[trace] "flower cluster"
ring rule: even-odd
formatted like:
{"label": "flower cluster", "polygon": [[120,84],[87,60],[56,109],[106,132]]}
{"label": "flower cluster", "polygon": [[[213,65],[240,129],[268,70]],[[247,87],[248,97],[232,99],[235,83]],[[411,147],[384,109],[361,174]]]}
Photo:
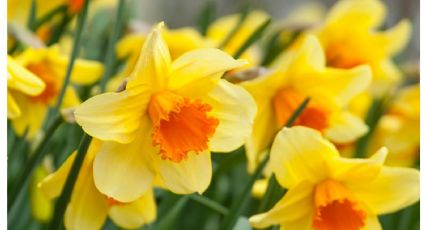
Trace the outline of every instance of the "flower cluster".
{"label": "flower cluster", "polygon": [[[214,220],[215,228],[230,229],[244,221],[256,228],[266,228],[277,224],[282,229],[353,230],[382,228],[378,216],[407,208],[419,201],[419,79],[393,59],[409,42],[411,27],[409,20],[404,20],[382,30],[387,8],[381,0],[340,0],[326,12],[320,5],[305,5],[282,20],[272,21],[270,15],[260,10],[244,10],[239,14],[225,16],[214,21],[209,18],[202,19],[204,28],[169,28],[162,22],[154,24],[126,20],[130,2],[121,0],[116,4],[108,1],[70,0],[55,0],[50,3],[39,1],[21,5],[9,0],[8,9],[9,32],[8,36],[7,83],[8,150],[11,154],[8,164],[10,190],[8,212],[12,213],[27,181],[31,178],[30,195],[32,215],[40,223],[50,222],[51,229],[61,228],[62,221],[66,229],[101,229],[109,218],[121,228],[133,229],[148,225],[164,229],[189,198],[225,216]],[[211,194],[221,186],[228,187],[221,196],[233,199],[230,203]],[[191,215],[205,216],[203,209],[196,209]],[[232,178],[234,174],[242,175],[246,181]],[[206,6],[204,14],[212,14],[211,6]],[[248,210],[246,203],[256,198]],[[116,11],[115,20],[108,15]]]}

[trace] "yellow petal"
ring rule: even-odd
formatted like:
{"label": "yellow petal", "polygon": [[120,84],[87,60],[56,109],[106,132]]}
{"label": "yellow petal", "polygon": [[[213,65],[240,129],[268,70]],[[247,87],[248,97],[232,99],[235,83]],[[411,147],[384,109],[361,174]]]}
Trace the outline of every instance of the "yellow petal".
{"label": "yellow petal", "polygon": [[294,79],[297,88],[298,88],[310,95],[323,95],[334,100],[338,105],[343,106],[347,105],[350,100],[355,96],[366,90],[369,86],[371,82],[372,76],[371,70],[368,66],[365,65],[347,70],[343,69],[327,68],[322,72],[315,74],[311,74],[304,78]]}
{"label": "yellow petal", "polygon": [[264,228],[276,224],[280,224],[280,229],[291,230],[311,230],[312,222],[311,224],[313,209],[313,190],[314,186],[305,182],[296,185],[287,192],[284,196],[272,209],[265,213],[254,215],[249,220],[252,226],[256,228]]}
{"label": "yellow petal", "polygon": [[129,203],[121,204],[112,206],[109,212],[110,219],[119,226],[128,229],[138,229],[143,225],[148,224],[152,222],[156,219],[156,211],[157,211],[155,199],[152,189],[149,189],[142,197],[133,202]]}
{"label": "yellow petal", "polygon": [[363,182],[372,180],[380,173],[383,164],[386,158],[388,152],[386,148],[382,148],[371,157],[367,159],[341,158],[343,157],[333,158],[328,165],[329,165],[331,178],[342,181],[346,184],[366,184]]}
{"label": "yellow petal", "polygon": [[61,107],[64,108],[69,108],[74,107],[80,104],[81,102],[79,97],[76,91],[73,86],[68,86],[66,89],[66,91],[64,97],[63,102]]}
{"label": "yellow petal", "polygon": [[8,119],[13,119],[19,117],[21,114],[21,110],[20,110],[18,105],[13,97],[10,92],[7,92],[7,115]]}
{"label": "yellow petal", "polygon": [[69,203],[66,211],[64,221],[66,229],[100,229],[107,217],[108,208],[105,196],[100,193],[96,188],[93,181],[92,167],[82,167],[81,169]]}
{"label": "yellow petal", "polygon": [[404,208],[415,203],[419,200],[420,193],[419,192],[419,185],[420,175],[418,170],[410,168],[387,167],[383,167],[380,173],[376,178],[365,183],[347,184],[347,186],[359,200],[363,202],[371,209],[373,213],[378,215],[390,213]]}
{"label": "yellow petal", "polygon": [[[298,50],[294,51],[294,55],[288,55],[288,61],[283,60],[282,63],[290,64],[287,67],[285,64],[281,64],[280,68],[284,69],[289,68],[287,72],[291,73],[292,71],[296,72],[298,76],[289,76],[296,80],[296,79],[301,80],[299,76],[305,76],[303,73],[311,74],[311,71],[322,71],[325,67],[325,57],[324,52],[320,43],[317,37],[313,35],[307,35],[304,39],[301,46]],[[309,75],[304,77],[310,77]]]}
{"label": "yellow petal", "polygon": [[182,28],[170,30],[164,29],[164,38],[166,42],[169,47],[171,58],[174,60],[183,54],[191,50],[194,50],[198,48],[204,47],[211,46],[202,36],[198,31],[193,28],[189,27]]}
{"label": "yellow petal", "polygon": [[152,161],[149,157],[158,151],[152,147],[150,136],[149,118],[145,115],[140,128],[140,132],[137,132],[137,138],[133,141],[126,144],[122,144],[114,142],[104,142],[100,148],[99,152],[94,161],[93,170],[96,187],[104,194],[112,198],[121,202],[131,202],[137,199],[145,193],[150,188],[154,176],[152,167],[150,165]]}
{"label": "yellow petal", "polygon": [[175,60],[172,65],[169,87],[185,95],[203,95],[215,86],[224,72],[244,65],[247,62],[240,60],[236,60],[232,57],[224,52],[214,48],[203,48],[187,52]]}
{"label": "yellow petal", "polygon": [[270,153],[270,165],[272,170],[275,174],[278,181],[284,188],[291,188],[302,181],[305,180],[311,183],[315,183],[319,182],[328,176],[326,165],[332,158],[340,156],[339,154],[334,146],[328,141],[324,139],[318,131],[308,128],[300,126],[296,126],[291,128],[283,128],[277,135],[273,143]]}
{"label": "yellow petal", "polygon": [[116,51],[117,57],[121,59],[126,58],[136,52],[139,52],[141,49],[145,40],[146,36],[145,36],[141,34],[129,34],[124,37],[117,43],[116,47]]}
{"label": "yellow petal", "polygon": [[381,32],[377,32],[371,35],[371,42],[381,49],[382,49],[382,56],[392,56],[397,54],[401,52],[405,47],[410,39],[411,31],[412,30],[410,21],[406,20],[401,20],[398,24],[391,28],[385,31]]}
{"label": "yellow petal", "polygon": [[178,163],[168,160],[162,160],[158,154],[155,158],[158,168],[158,172],[166,187],[175,193],[180,194],[189,194],[194,192],[203,193],[208,187],[210,183],[212,174],[212,167],[211,156],[209,152],[205,151],[197,154],[193,153],[188,153],[187,158]]}
{"label": "yellow petal", "polygon": [[380,230],[382,229],[381,225],[377,216],[369,216],[366,220],[365,226],[361,229],[364,230]]}
{"label": "yellow petal", "polygon": [[52,215],[53,211],[53,203],[37,188],[37,184],[41,181],[46,177],[48,173],[44,166],[38,166],[35,170],[31,180],[30,188],[30,192],[31,210],[33,215],[35,219],[41,222],[45,223],[49,221]]}
{"label": "yellow petal", "polygon": [[14,97],[21,110],[21,116],[18,117],[12,120],[12,124],[15,131],[19,136],[22,136],[27,128],[28,128],[27,138],[31,139],[38,133],[42,126],[44,120],[47,113],[47,105],[40,103],[32,103],[27,96],[20,94],[15,94]]}
{"label": "yellow petal", "polygon": [[38,184],[38,186],[47,197],[51,199],[58,197],[60,194],[67,178],[69,172],[71,168],[76,155],[76,151],[70,155],[60,167],[57,171],[47,176],[43,181]]}
{"label": "yellow petal", "polygon": [[252,98],[247,91],[240,86],[233,85],[225,80],[220,80],[216,87],[209,93],[205,99],[206,103],[212,106],[212,110],[209,115],[220,120],[213,137],[210,141],[210,147],[211,151],[220,152],[229,152],[234,150],[243,145],[246,139],[251,133],[253,120],[256,113],[256,105]]}
{"label": "yellow petal", "polygon": [[138,85],[143,84],[147,84],[151,87],[155,89],[159,89],[163,88],[166,84],[168,80],[168,75],[170,70],[171,60],[170,54],[167,45],[164,41],[161,32],[162,26],[163,28],[163,23],[159,23],[152,31],[148,36],[145,41],[142,48],[139,58],[135,67],[129,78],[127,86],[128,90],[129,89]]}
{"label": "yellow petal", "polygon": [[7,83],[8,87],[16,90],[28,95],[34,96],[40,94],[44,90],[45,86],[44,82],[31,72],[15,61],[12,57],[8,56],[7,63],[8,76]]}
{"label": "yellow petal", "polygon": [[373,75],[373,80],[371,85],[369,91],[374,97],[381,97],[388,92],[396,87],[398,82],[402,79],[402,74],[394,62],[388,59],[384,60],[376,61],[369,63],[372,69]]}
{"label": "yellow petal", "polygon": [[326,24],[333,24],[337,26],[345,26],[342,28],[346,28],[348,22],[350,26],[350,29],[354,27],[360,27],[369,29],[378,26],[383,22],[386,12],[385,6],[381,1],[377,0],[345,0],[341,1],[338,1],[332,8],[328,14]]}
{"label": "yellow petal", "polygon": [[348,143],[354,141],[368,132],[368,127],[363,120],[346,111],[339,111],[332,114],[329,124],[327,129],[324,130],[324,135],[328,138],[335,143]]}
{"label": "yellow petal", "polygon": [[89,99],[76,108],[75,113],[76,120],[79,125],[81,125],[85,132],[92,136],[105,141],[114,141],[122,143],[128,143],[134,140],[136,131],[139,127],[141,118],[145,112],[150,96],[150,95],[146,93],[147,89],[144,85],[136,88],[128,89],[119,93],[107,93],[95,96]]}

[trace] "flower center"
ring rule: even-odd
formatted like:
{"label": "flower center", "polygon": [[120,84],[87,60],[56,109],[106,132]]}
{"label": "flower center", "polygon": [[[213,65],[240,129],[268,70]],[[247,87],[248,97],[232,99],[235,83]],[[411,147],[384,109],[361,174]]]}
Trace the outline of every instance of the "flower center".
{"label": "flower center", "polygon": [[346,44],[342,43],[337,43],[329,46],[326,50],[326,54],[327,66],[346,69],[352,68],[362,64],[366,62],[365,61],[355,55],[354,52],[347,52]]}
{"label": "flower center", "polygon": [[[292,88],[285,87],[279,90],[274,97],[272,101],[276,116],[279,127],[285,125],[295,111],[307,97],[307,96],[296,90]],[[297,119],[294,123],[294,125],[300,125],[309,127],[317,130],[322,131],[328,126],[330,114],[330,109],[326,106],[313,99],[311,99],[304,110]]]}
{"label": "flower center", "polygon": [[106,196],[105,197],[106,202],[109,208],[110,207],[117,205],[122,205],[123,203],[119,201],[114,199],[114,198]]}
{"label": "flower center", "polygon": [[43,64],[32,64],[27,66],[27,69],[34,73],[36,75],[44,82],[46,86],[43,92],[40,94],[36,96],[32,96],[30,97],[32,101],[47,104],[54,98],[58,95],[59,91],[59,85],[57,80],[58,80],[55,76],[47,66]]}
{"label": "flower center", "polygon": [[210,105],[203,103],[199,100],[192,100],[177,94],[170,91],[163,91],[152,96],[148,108],[148,113],[153,124],[154,129],[152,135],[154,146],[160,145],[160,153],[163,159],[168,159],[175,162],[179,162],[185,158],[190,150],[198,153],[204,150],[208,149],[208,144],[209,138],[213,135],[218,124],[219,120],[213,117],[209,117],[207,113],[212,109]]}
{"label": "flower center", "polygon": [[366,213],[365,211],[361,209],[350,191],[342,184],[336,181],[328,179],[322,182],[315,187],[314,201],[315,209],[314,207],[313,227],[317,230],[356,230],[360,229],[365,225]]}

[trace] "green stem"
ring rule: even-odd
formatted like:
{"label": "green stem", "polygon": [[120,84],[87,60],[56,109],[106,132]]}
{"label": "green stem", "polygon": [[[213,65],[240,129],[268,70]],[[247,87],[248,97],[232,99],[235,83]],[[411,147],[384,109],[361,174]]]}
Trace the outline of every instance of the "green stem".
{"label": "green stem", "polygon": [[[253,184],[261,175],[264,169],[267,164],[270,157],[269,151],[264,158],[257,167],[254,173],[249,180],[245,186],[241,195],[232,205],[229,211],[229,215],[226,216],[223,221],[220,229],[231,230],[234,226],[242,212],[244,207],[250,200],[249,200]],[[292,126],[292,125],[305,109],[310,99],[310,97],[306,98],[294,112],[288,120],[285,126],[288,127]]]}
{"label": "green stem", "polygon": [[32,31],[35,31],[45,23],[49,21],[55,16],[59,14],[65,14],[68,8],[67,9],[67,5],[60,5],[42,16],[42,17],[34,22],[31,26]]}
{"label": "green stem", "polygon": [[35,22],[36,17],[37,7],[36,0],[32,0],[31,3],[31,5],[28,18],[27,23],[27,28],[32,28]]}
{"label": "green stem", "polygon": [[249,8],[247,6],[240,14],[237,24],[232,29],[227,35],[220,45],[218,47],[219,49],[223,49],[230,41],[235,35],[239,30],[243,24],[249,12]]}
{"label": "green stem", "polygon": [[204,206],[207,207],[216,212],[223,215],[227,215],[229,213],[228,209],[215,201],[208,198],[204,196],[202,196],[198,194],[193,194],[189,196],[191,199]]}
{"label": "green stem", "polygon": [[125,0],[119,0],[119,3],[117,8],[115,24],[114,26],[112,35],[109,40],[104,63],[105,69],[105,70],[104,74],[100,82],[100,87],[101,93],[105,91],[106,84],[109,79],[112,75],[114,70],[115,64],[115,45],[121,33],[122,29],[123,21],[123,17],[125,2]]}
{"label": "green stem", "polygon": [[57,116],[47,130],[43,140],[42,140],[29,160],[22,173],[18,178],[16,183],[10,194],[10,198],[8,200],[8,211],[10,211],[16,202],[16,200],[21,194],[23,190],[22,189],[27,182],[35,168],[43,158],[47,151],[47,146],[50,140],[54,133],[57,129],[63,122],[62,116]]}
{"label": "green stem", "polygon": [[264,22],[260,25],[242,45],[235,53],[233,56],[236,59],[238,59],[250,46],[260,38],[266,29],[270,24],[271,22],[271,18],[270,18]]}
{"label": "green stem", "polygon": [[61,107],[66,90],[67,86],[69,85],[70,79],[75,62],[75,61],[78,56],[80,48],[80,45],[82,34],[83,29],[87,16],[88,7],[90,0],[85,0],[84,3],[82,10],[78,17],[78,23],[72,51],[70,61],[66,72],[65,79],[60,92],[56,105],[54,109],[54,114],[59,112],[60,107]]}
{"label": "green stem", "polygon": [[67,12],[66,10],[63,14],[62,18],[58,25],[55,26],[53,30],[52,34],[48,42],[47,43],[48,46],[50,46],[58,42],[66,30],[67,25],[68,25],[72,18]]}
{"label": "green stem", "polygon": [[63,189],[61,195],[58,200],[55,206],[55,210],[53,218],[49,229],[53,230],[60,229],[67,205],[70,199],[79,173],[85,157],[89,146],[92,139],[90,135],[84,134],[78,150],[76,156],[69,173]]}
{"label": "green stem", "polygon": [[159,215],[161,216],[160,221],[159,221],[155,224],[153,229],[158,230],[164,230],[173,229],[173,225],[175,221],[181,212],[181,211],[185,206],[189,199],[189,196],[181,196],[175,203],[168,212],[164,215]]}
{"label": "green stem", "polygon": [[210,25],[214,19],[216,14],[216,9],[215,2],[213,1],[208,1],[201,12],[198,19],[198,27],[200,32],[202,36],[206,36],[208,29]]}

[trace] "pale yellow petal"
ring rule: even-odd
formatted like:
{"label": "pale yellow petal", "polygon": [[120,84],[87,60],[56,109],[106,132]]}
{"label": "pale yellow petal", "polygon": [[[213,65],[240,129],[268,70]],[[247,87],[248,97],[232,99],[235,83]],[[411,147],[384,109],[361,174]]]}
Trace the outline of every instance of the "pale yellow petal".
{"label": "pale yellow petal", "polygon": [[140,124],[141,118],[145,113],[150,96],[146,91],[149,90],[145,87],[141,86],[116,93],[107,93],[95,96],[89,99],[76,108],[75,113],[75,117],[78,124],[81,125],[85,132],[92,136],[105,141],[116,141],[122,143],[128,143],[134,140],[138,128]]}
{"label": "pale yellow petal", "polygon": [[17,62],[13,58],[8,55],[7,63],[7,67],[8,75],[7,84],[8,88],[11,88],[21,92],[28,95],[34,96],[39,94],[45,89],[45,85],[43,81],[38,77]]}
{"label": "pale yellow petal", "polygon": [[208,114],[212,117],[219,119],[219,123],[213,136],[210,140],[210,150],[216,152],[229,152],[234,150],[244,144],[247,137],[251,134],[254,117],[256,113],[256,105],[252,98],[247,91],[240,86],[234,85],[224,80],[220,80],[216,87],[208,94],[204,100],[208,104],[212,106],[212,111]]}
{"label": "pale yellow petal", "polygon": [[96,188],[93,181],[92,167],[82,167],[72,194],[70,202],[67,207],[64,219],[64,222],[66,229],[74,230],[85,229],[100,229],[107,218],[108,209],[109,209],[106,201],[106,197],[99,192]]}
{"label": "pale yellow petal", "polygon": [[169,50],[162,36],[161,31],[164,23],[159,23],[152,31],[148,36],[145,41],[142,48],[139,58],[133,71],[130,76],[127,85],[127,89],[132,88],[136,86],[141,85],[147,84],[154,89],[161,89],[166,86],[170,69],[171,61]]}
{"label": "pale yellow petal", "polygon": [[369,63],[372,69],[373,75],[373,80],[371,85],[369,89],[369,93],[370,93],[375,97],[381,97],[395,88],[402,78],[402,74],[394,62],[388,59],[376,61]]}
{"label": "pale yellow petal", "polygon": [[324,131],[324,135],[328,138],[335,143],[349,143],[354,141],[364,135],[369,131],[368,127],[363,120],[347,111],[337,111],[331,115],[328,127]]}
{"label": "pale yellow petal", "polygon": [[284,196],[272,209],[265,213],[254,215],[249,220],[252,226],[256,228],[264,228],[273,225],[280,224],[280,229],[291,230],[311,230],[312,222],[311,224],[313,209],[313,196],[314,186],[306,182],[301,182],[288,191]]}
{"label": "pale yellow petal", "polygon": [[52,216],[53,212],[53,202],[48,198],[44,195],[42,191],[38,189],[37,184],[43,180],[48,174],[48,172],[46,168],[42,166],[37,166],[34,170],[30,183],[30,192],[29,190],[31,205],[31,211],[34,218],[38,221],[44,223],[48,222]]}
{"label": "pale yellow petal", "polygon": [[270,153],[270,165],[272,170],[275,174],[278,181],[283,187],[290,189],[302,181],[305,180],[311,183],[317,183],[328,177],[329,172],[326,164],[333,158],[339,156],[339,154],[334,146],[328,141],[324,139],[318,131],[306,127],[298,126],[290,128],[283,128],[277,135],[273,143]]}
{"label": "pale yellow petal", "polygon": [[13,119],[19,117],[21,114],[21,110],[20,110],[18,105],[12,95],[8,92],[7,93],[7,115],[8,119]]}
{"label": "pale yellow petal", "polygon": [[31,139],[39,132],[41,128],[47,113],[47,105],[40,103],[33,103],[27,96],[20,94],[14,94],[14,98],[20,107],[21,111],[21,116],[18,117],[12,120],[12,125],[17,135],[22,136],[27,128],[28,128],[27,138]]}
{"label": "pale yellow petal", "polygon": [[179,162],[173,162],[169,160],[164,160],[157,154],[155,158],[156,163],[158,167],[158,172],[166,187],[174,193],[181,194],[189,194],[194,192],[203,193],[208,187],[210,183],[212,175],[212,167],[211,156],[208,151],[204,151],[197,154],[193,153],[188,153],[187,158]]}
{"label": "pale yellow petal", "polygon": [[130,203],[121,204],[112,206],[109,211],[109,215],[113,222],[119,226],[128,229],[135,229],[139,228],[144,225],[152,222],[156,219],[156,215],[157,209],[154,195],[152,189],[149,189],[144,195],[135,201]]}
{"label": "pale yellow petal", "polygon": [[136,138],[131,142],[126,144],[122,144],[114,142],[103,142],[94,161],[93,170],[96,187],[104,194],[121,202],[131,202],[137,199],[145,193],[150,188],[154,176],[151,155],[156,153],[158,150],[152,147],[150,136],[150,125],[149,117],[143,117],[141,126]]}
{"label": "pale yellow petal", "polygon": [[367,183],[345,184],[356,197],[367,205],[371,209],[373,213],[377,215],[390,213],[404,208],[413,204],[419,200],[420,193],[419,192],[420,174],[418,170],[410,168],[387,167],[383,167],[379,175],[373,180],[367,181]]}
{"label": "pale yellow petal", "polygon": [[362,228],[360,229],[363,230],[380,230],[382,229],[381,225],[377,216],[369,216],[366,220],[365,226]]}
{"label": "pale yellow petal", "polygon": [[224,72],[243,66],[246,62],[242,60],[236,60],[226,53],[218,49],[212,48],[204,48],[198,49],[186,53],[182,55],[174,61],[171,68],[169,87],[185,95],[203,95],[215,86]]}

